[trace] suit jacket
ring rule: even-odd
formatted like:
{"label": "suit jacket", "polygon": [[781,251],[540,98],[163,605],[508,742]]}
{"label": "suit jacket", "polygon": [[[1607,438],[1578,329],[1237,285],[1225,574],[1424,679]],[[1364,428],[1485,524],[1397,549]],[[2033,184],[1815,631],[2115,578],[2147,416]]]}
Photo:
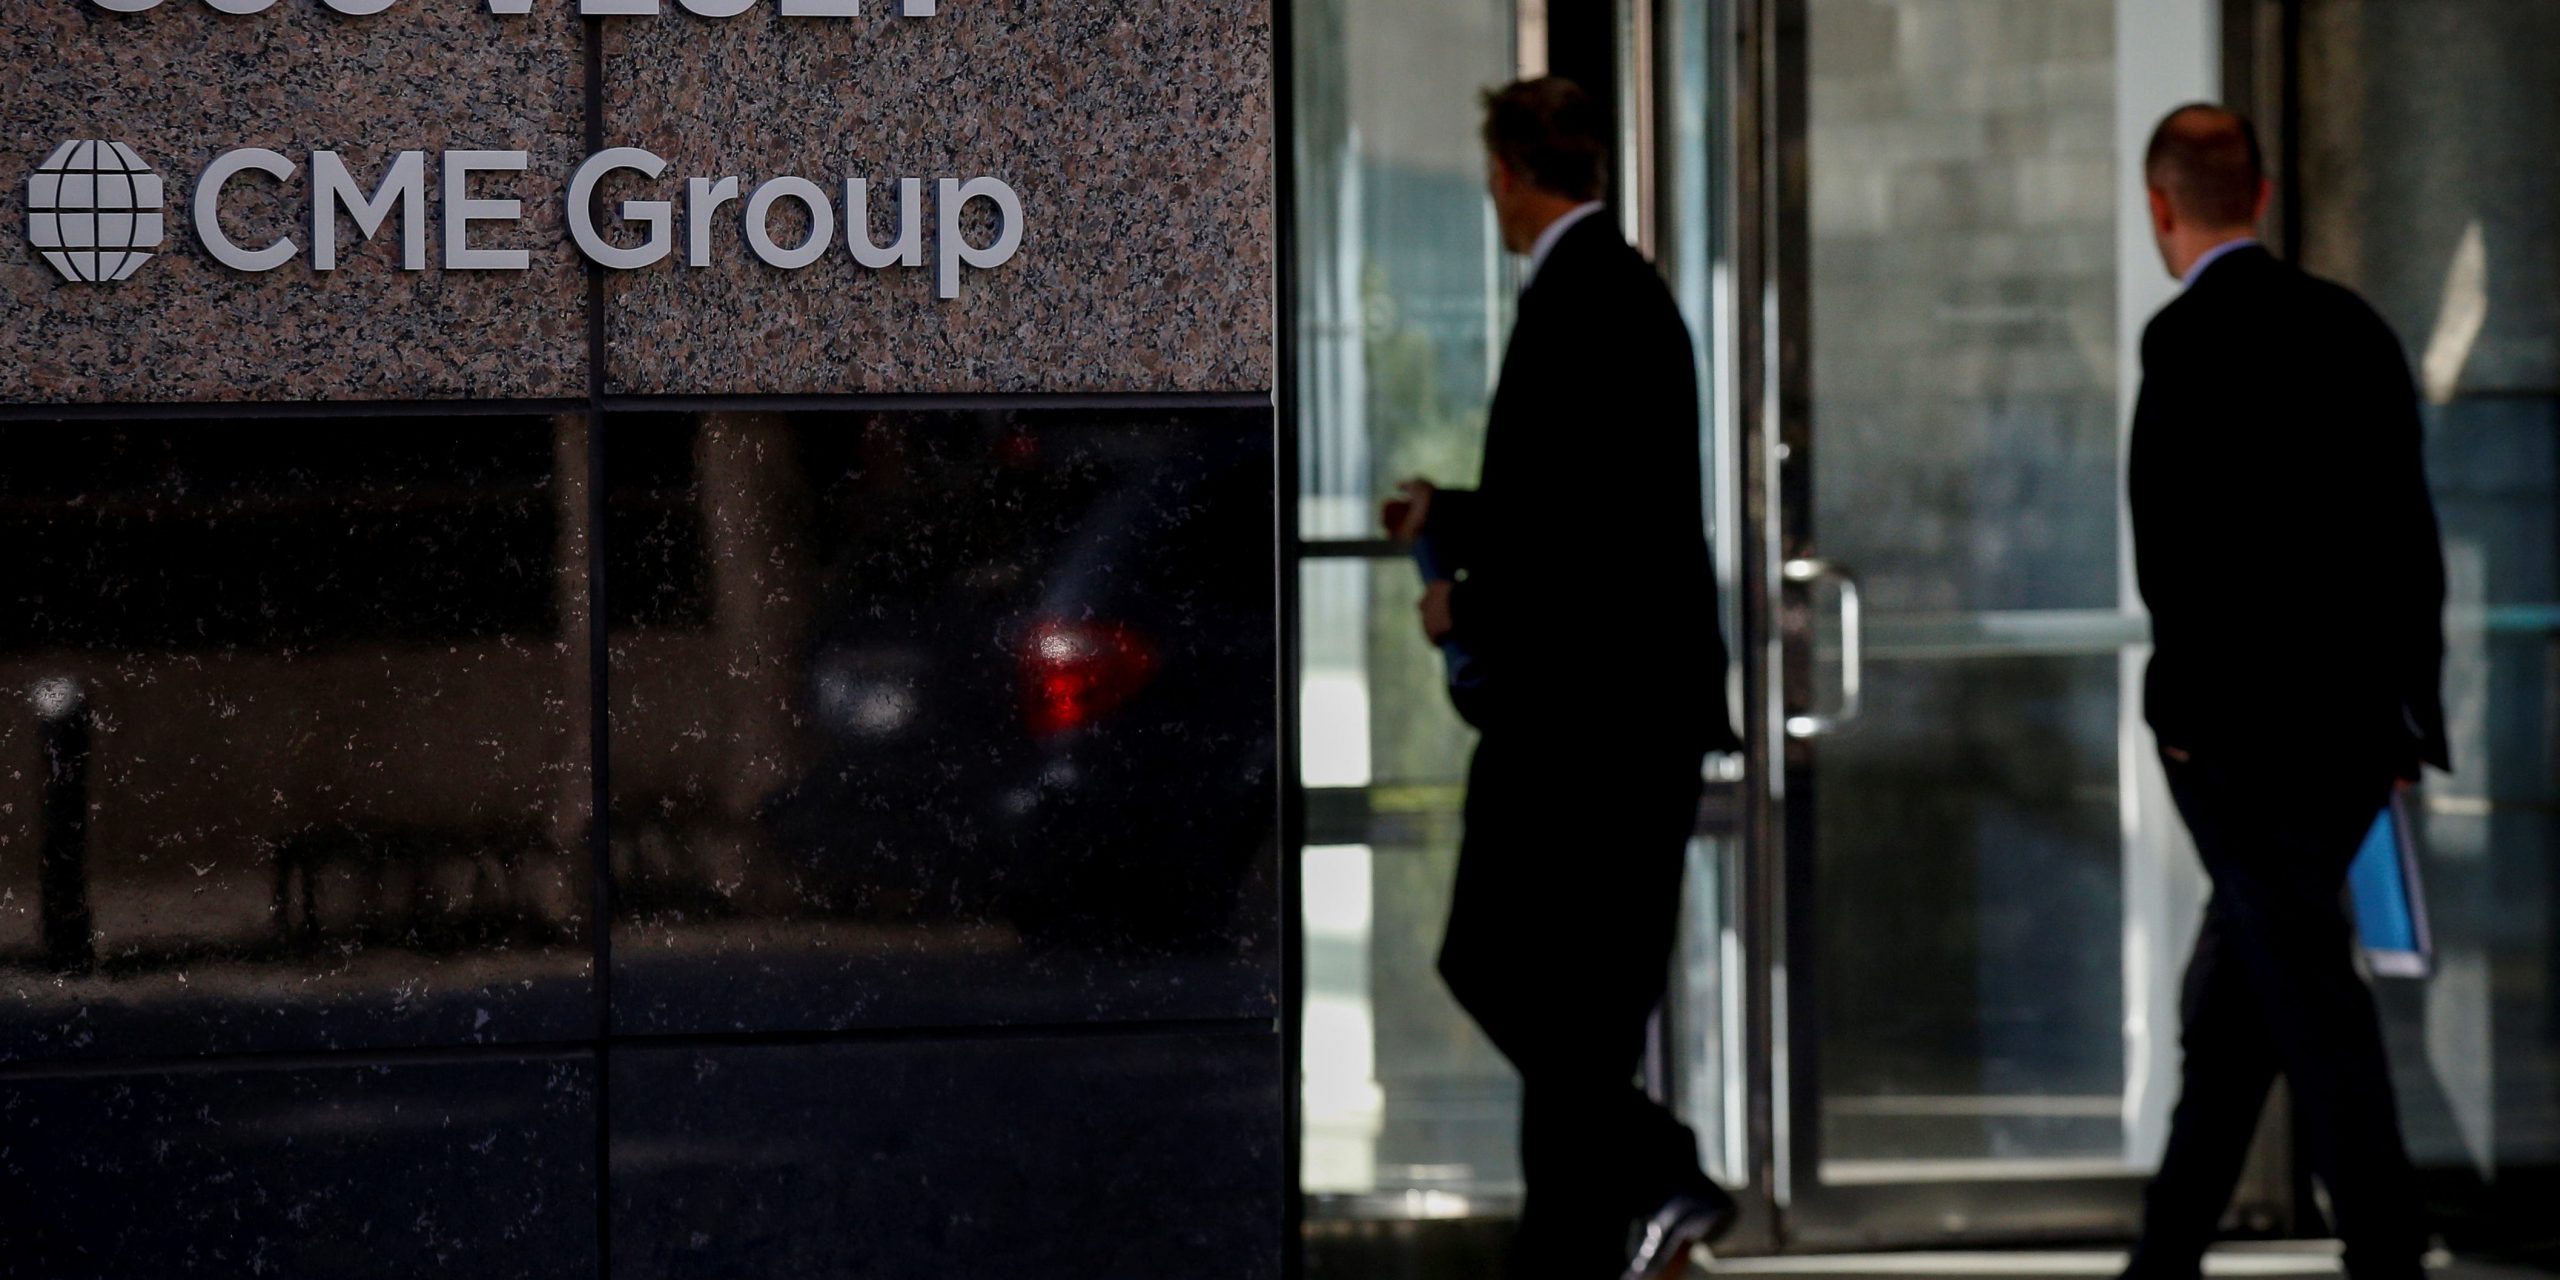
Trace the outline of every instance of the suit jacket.
{"label": "suit jacket", "polygon": [[2146,714],[2161,743],[2198,754],[2256,754],[2272,761],[2387,762],[2412,777],[2420,760],[2450,769],[2440,693],[2444,575],[2438,528],[2425,477],[2417,395],[2394,333],[2359,296],[2249,246],[2219,259],[2150,323],[2142,341],[2143,381],[2133,427],[2128,477],[2139,587],[2152,615],[2155,648],[2145,681]]}
{"label": "suit jacket", "polygon": [[1607,217],[1588,217],[1560,238],[1522,296],[1491,407],[1480,484],[1473,490],[1445,489],[1432,500],[1427,532],[1462,573],[1453,590],[1454,636],[1481,667],[1482,685],[1462,708],[1482,728],[1532,723],[1550,731],[1599,726],[1704,749],[1737,749],[1726,697],[1727,652],[1720,634],[1715,575],[1703,524],[1700,423],[1693,348],[1676,304],[1651,264],[1622,240]]}

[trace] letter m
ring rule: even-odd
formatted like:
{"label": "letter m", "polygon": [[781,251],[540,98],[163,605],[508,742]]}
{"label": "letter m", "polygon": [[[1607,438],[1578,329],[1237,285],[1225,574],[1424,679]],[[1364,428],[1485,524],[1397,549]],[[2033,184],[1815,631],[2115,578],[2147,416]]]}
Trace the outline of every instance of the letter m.
{"label": "letter m", "polygon": [[427,249],[425,152],[415,150],[400,152],[380,186],[369,198],[335,151],[314,151],[312,160],[314,267],[325,272],[338,267],[337,213],[344,207],[366,240],[379,233],[396,200],[401,206],[403,229],[403,268],[414,271],[425,270]]}

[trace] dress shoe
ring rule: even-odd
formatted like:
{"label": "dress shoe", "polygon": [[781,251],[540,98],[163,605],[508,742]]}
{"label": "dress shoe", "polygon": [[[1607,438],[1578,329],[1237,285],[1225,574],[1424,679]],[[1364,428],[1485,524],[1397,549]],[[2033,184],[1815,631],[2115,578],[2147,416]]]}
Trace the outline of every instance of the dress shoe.
{"label": "dress shoe", "polygon": [[1711,1244],[1725,1234],[1739,1216],[1737,1203],[1721,1189],[1709,1184],[1673,1195],[1651,1214],[1631,1226],[1627,1265],[1620,1280],[1662,1280],[1680,1275],[1695,1247]]}

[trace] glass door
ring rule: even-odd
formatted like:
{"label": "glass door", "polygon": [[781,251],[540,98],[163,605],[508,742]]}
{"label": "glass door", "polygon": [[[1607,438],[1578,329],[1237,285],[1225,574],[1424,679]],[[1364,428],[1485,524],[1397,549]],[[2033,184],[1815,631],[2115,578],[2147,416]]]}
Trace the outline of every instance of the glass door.
{"label": "glass door", "polygon": [[1312,1224],[1482,1218],[1510,1213],[1521,1194],[1514,1145],[1519,1086],[1508,1065],[1448,996],[1433,967],[1456,858],[1464,772],[1472,735],[1448,707],[1437,654],[1418,632],[1412,606],[1421,589],[1407,554],[1379,537],[1377,500],[1405,475],[1469,484],[1479,467],[1484,408],[1507,329],[1512,274],[1490,217],[1476,132],[1480,91],[1514,75],[1518,28],[1512,0],[1301,0],[1291,6],[1294,194],[1294,399],[1298,440],[1299,730],[1305,828],[1300,856],[1305,968],[1301,1038],[1301,1179]]}
{"label": "glass door", "polygon": [[1780,1194],[1789,1243],[1848,1244],[2127,1234],[2175,1092],[2175,986],[2203,893],[2140,720],[2138,679],[2147,631],[2131,581],[2120,464],[2141,324],[2170,293],[2140,214],[2139,155],[2152,121],[2177,102],[2211,96],[2218,5],[2191,0],[1780,0],[1765,88],[1774,402],[1763,447],[1776,683],[1765,718],[1779,947],[1773,1060]]}
{"label": "glass door", "polygon": [[[1623,229],[1661,260],[1699,346],[1709,515],[1729,600],[1735,576],[1732,396],[1721,353],[1732,337],[1728,187],[1730,6],[1723,0],[1624,0],[1567,14],[1538,0],[1300,0],[1294,7],[1294,382],[1299,445],[1300,773],[1306,804],[1301,868],[1305,969],[1301,1047],[1301,1173],[1311,1237],[1332,1246],[1382,1224],[1430,1220],[1439,1239],[1470,1221],[1493,1228],[1518,1206],[1517,1077],[1448,996],[1433,966],[1455,866],[1464,771],[1473,735],[1447,708],[1438,657],[1417,634],[1412,606],[1420,587],[1407,554],[1376,537],[1376,501],[1403,475],[1467,483],[1478,471],[1484,414],[1518,286],[1517,265],[1502,252],[1483,187],[1480,92],[1519,75],[1543,73],[1550,45],[1586,58],[1611,48],[1621,134],[1616,193]],[[1698,1129],[1705,1167],[1752,1202],[1745,1247],[1771,1248],[1771,1212],[1750,1154],[1744,993],[1754,984],[1742,934],[1739,760],[1716,759],[1689,857],[1687,927],[1647,1077]]]}
{"label": "glass door", "polygon": [[2297,261],[2364,294],[2397,330],[2423,389],[2427,462],[2449,567],[2445,693],[2455,773],[2431,776],[2420,800],[2418,843],[2438,958],[2431,980],[2377,983],[2410,1152],[2447,1206],[2447,1235],[2547,1239],[2553,1186],[2560,1185],[2560,771],[2560,242],[2560,191],[2529,179],[2547,171],[2547,143],[2560,119],[2560,7],[2446,0],[2419,9],[2360,0],[2321,0],[2305,7],[2291,119],[2298,123],[2289,225]]}

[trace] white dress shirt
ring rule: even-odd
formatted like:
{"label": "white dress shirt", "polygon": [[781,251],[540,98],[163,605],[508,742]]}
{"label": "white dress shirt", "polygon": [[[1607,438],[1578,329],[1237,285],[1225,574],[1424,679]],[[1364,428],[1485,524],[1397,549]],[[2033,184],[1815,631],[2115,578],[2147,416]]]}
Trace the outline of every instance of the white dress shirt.
{"label": "white dress shirt", "polygon": [[1537,273],[1545,260],[1565,234],[1586,218],[1605,212],[1605,205],[1598,201],[1589,201],[1578,206],[1559,217],[1540,233],[1531,248],[1523,281],[1524,287],[1535,279]]}
{"label": "white dress shirt", "polygon": [[2243,236],[2222,243],[2205,252],[2191,266],[2182,280],[2182,288],[2192,288],[2208,267],[2223,257],[2241,249],[2258,245],[2259,241],[2254,236]]}

